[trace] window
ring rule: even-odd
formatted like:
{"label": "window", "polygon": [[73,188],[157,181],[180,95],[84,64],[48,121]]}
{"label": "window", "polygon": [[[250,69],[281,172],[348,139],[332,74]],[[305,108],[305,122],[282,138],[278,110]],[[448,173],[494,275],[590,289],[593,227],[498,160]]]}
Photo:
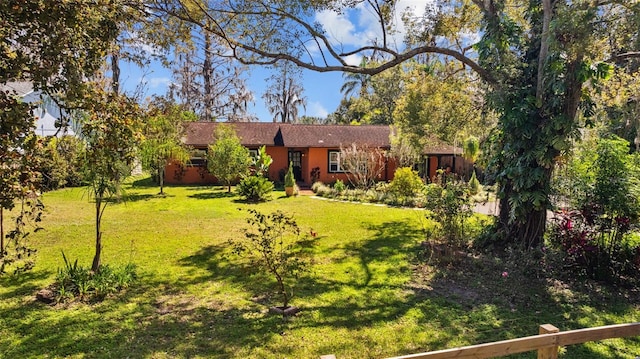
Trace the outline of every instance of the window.
{"label": "window", "polygon": [[206,167],[206,158],[207,150],[205,149],[194,149],[191,153],[191,157],[189,161],[188,163],[187,161],[187,167]]}
{"label": "window", "polygon": [[343,172],[343,170],[340,164],[340,151],[329,151],[329,168],[328,172],[333,173],[339,172]]}
{"label": "window", "polygon": [[249,154],[252,159],[256,159],[258,156],[258,149],[249,149]]}
{"label": "window", "polygon": [[301,167],[302,163],[302,153],[299,151],[289,151],[288,156],[289,162],[291,162],[292,166],[295,167]]}

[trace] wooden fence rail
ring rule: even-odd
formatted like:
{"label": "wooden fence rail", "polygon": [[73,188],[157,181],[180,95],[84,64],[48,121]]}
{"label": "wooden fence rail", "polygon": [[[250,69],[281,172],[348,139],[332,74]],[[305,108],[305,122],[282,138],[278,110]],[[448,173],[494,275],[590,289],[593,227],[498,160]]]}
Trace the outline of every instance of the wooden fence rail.
{"label": "wooden fence rail", "polygon": [[[473,359],[492,358],[530,351],[538,351],[538,359],[557,359],[558,349],[562,346],[577,344],[606,339],[636,336],[640,336],[640,322],[627,324],[613,325],[560,332],[555,326],[549,324],[541,325],[539,329],[539,335],[470,346],[416,354],[395,357],[390,359]],[[321,356],[322,359],[336,358],[332,355]]]}

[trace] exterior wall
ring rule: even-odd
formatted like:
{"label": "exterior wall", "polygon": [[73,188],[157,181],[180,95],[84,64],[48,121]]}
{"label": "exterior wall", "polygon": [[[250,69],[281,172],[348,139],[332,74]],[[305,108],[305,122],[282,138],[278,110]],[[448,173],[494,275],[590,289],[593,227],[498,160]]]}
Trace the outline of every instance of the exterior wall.
{"label": "exterior wall", "polygon": [[[339,149],[319,148],[292,148],[271,146],[266,148],[266,152],[272,157],[273,161],[269,170],[269,179],[276,182],[280,181],[280,172],[288,170],[289,160],[289,150],[302,152],[301,168],[302,176],[300,184],[310,186],[312,183],[311,172],[314,168],[318,167],[320,171],[319,181],[329,184],[333,183],[339,179],[346,183],[350,182],[346,173],[329,173],[329,151],[337,150]],[[170,184],[213,184],[217,182],[216,178],[211,175],[205,167],[180,166],[175,164],[170,164],[165,169],[165,183]],[[397,166],[394,160],[388,159],[385,163],[380,164],[386,166],[379,178],[380,181],[391,181]]]}
{"label": "exterior wall", "polygon": [[429,155],[427,161],[428,161],[429,181],[433,181],[436,177],[438,169],[446,169],[448,166],[454,174],[455,173],[460,176],[465,180],[469,179],[473,170],[473,164],[468,161],[461,156],[448,155],[445,154],[441,155]]}
{"label": "exterior wall", "polygon": [[[318,167],[320,171],[319,181],[329,184],[333,183],[339,179],[346,183],[350,182],[346,173],[329,173],[329,151],[334,151],[340,149],[318,148],[309,148],[308,163],[308,167],[306,173],[308,179],[307,184],[311,184],[311,180],[310,173],[313,168]],[[385,163],[381,163],[381,166],[385,166],[385,170],[379,175],[378,180],[383,181],[392,181],[397,166],[394,160],[388,159]]]}
{"label": "exterior wall", "polygon": [[182,166],[171,163],[165,169],[165,183],[170,184],[212,184],[217,182],[215,177],[210,174],[205,167]]}
{"label": "exterior wall", "polygon": [[276,182],[280,182],[280,172],[283,168],[286,171],[288,168],[288,148],[284,147],[279,147],[271,146],[266,148],[266,153],[272,157],[273,161],[269,169],[269,179]]}

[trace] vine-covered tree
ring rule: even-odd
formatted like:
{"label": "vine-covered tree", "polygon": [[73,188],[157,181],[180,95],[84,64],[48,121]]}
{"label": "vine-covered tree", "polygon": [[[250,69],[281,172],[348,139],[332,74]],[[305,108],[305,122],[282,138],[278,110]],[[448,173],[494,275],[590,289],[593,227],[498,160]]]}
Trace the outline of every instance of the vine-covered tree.
{"label": "vine-covered tree", "polygon": [[[592,0],[555,0],[526,1],[468,0],[449,3],[445,6],[431,6],[419,16],[407,12],[403,15],[409,36],[405,46],[399,47],[392,36],[396,28],[396,1],[379,0],[346,2],[340,1],[299,1],[295,2],[247,1],[238,7],[231,3],[209,1],[205,13],[189,14],[179,0],[158,2],[150,9],[191,21],[201,16],[214,20],[213,26],[206,29],[228,43],[235,57],[244,63],[269,64],[284,60],[315,71],[342,71],[374,75],[417,56],[428,54],[455,60],[461,69],[474,71],[490,90],[490,105],[499,117],[497,129],[492,137],[493,155],[490,167],[496,169],[494,176],[499,185],[501,204],[499,231],[507,239],[527,247],[540,245],[545,227],[549,199],[550,175],[556,158],[569,149],[572,141],[578,137],[582,117],[592,113],[586,85],[609,75],[612,65],[622,65],[640,55],[640,41],[637,30],[640,16],[640,6],[627,0],[596,1]],[[306,20],[323,11],[345,13],[357,7],[364,8],[374,15],[379,26],[377,36],[368,44],[346,49],[323,28]],[[376,66],[364,67],[350,65],[348,60],[356,55],[365,56],[374,54],[381,60]],[[482,34],[476,41],[470,34]],[[281,47],[283,39],[291,46]]]}

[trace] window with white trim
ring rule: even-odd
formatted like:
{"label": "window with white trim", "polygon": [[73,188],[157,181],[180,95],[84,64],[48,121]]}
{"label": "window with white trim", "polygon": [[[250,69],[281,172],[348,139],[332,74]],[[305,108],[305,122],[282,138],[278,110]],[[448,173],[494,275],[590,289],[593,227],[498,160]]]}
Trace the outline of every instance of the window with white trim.
{"label": "window with white trim", "polygon": [[329,156],[329,167],[328,171],[329,173],[333,173],[344,172],[341,166],[340,162],[340,151],[330,151],[328,152]]}
{"label": "window with white trim", "polygon": [[191,155],[190,160],[186,163],[187,167],[206,167],[206,162],[207,150],[205,149],[195,149],[191,151]]}

